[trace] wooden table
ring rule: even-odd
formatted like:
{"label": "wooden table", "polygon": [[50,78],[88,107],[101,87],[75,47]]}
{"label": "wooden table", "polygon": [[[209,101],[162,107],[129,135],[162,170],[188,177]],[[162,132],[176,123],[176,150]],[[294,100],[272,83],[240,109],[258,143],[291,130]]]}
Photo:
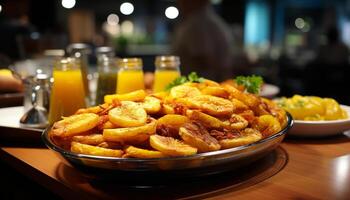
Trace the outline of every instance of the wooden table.
{"label": "wooden table", "polygon": [[288,139],[283,142],[280,147],[264,158],[240,170],[197,180],[186,180],[155,185],[147,185],[127,184],[117,180],[107,182],[88,179],[75,169],[64,164],[60,160],[53,152],[45,148],[13,147],[1,147],[0,158],[17,170],[61,197],[68,198],[93,199],[97,198],[108,199],[168,199],[183,198],[236,199],[350,199],[350,134],[345,134],[341,136],[315,140]]}

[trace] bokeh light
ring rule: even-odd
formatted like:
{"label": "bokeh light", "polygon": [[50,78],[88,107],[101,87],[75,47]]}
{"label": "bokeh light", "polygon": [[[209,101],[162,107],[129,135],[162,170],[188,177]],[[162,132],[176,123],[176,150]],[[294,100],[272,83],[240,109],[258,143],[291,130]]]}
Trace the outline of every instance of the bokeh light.
{"label": "bokeh light", "polygon": [[134,9],[134,8],[133,4],[132,4],[128,2],[125,2],[121,4],[120,8],[120,12],[125,15],[129,15],[133,13]]}
{"label": "bokeh light", "polygon": [[61,3],[64,8],[70,9],[74,7],[76,3],[76,0],[62,0]]}
{"label": "bokeh light", "polygon": [[179,11],[176,7],[172,6],[171,6],[167,8],[166,8],[165,12],[165,16],[170,19],[174,19],[178,17],[179,13]]}

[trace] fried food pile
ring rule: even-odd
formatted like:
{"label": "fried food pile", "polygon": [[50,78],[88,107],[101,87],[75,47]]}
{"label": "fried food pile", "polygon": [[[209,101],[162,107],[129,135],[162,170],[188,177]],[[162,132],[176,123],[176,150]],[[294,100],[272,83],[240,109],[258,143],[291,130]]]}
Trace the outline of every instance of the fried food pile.
{"label": "fried food pile", "polygon": [[53,125],[49,135],[56,145],[76,153],[100,156],[132,158],[157,158],[175,156],[184,156],[230,148],[253,143],[276,133],[286,126],[286,113],[273,102],[249,93],[244,92],[244,88],[239,88],[226,83],[221,84],[208,80],[198,83],[188,82],[171,88],[169,92],[164,92],[148,94],[144,91],[140,90],[125,94],[106,95],[104,104],[97,106],[79,110],[73,115],[62,119]]}

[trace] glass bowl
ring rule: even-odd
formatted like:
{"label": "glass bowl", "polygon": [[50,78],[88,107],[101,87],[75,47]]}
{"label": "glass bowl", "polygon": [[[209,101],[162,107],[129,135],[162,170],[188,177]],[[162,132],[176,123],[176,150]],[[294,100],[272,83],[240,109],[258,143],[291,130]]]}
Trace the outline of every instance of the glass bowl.
{"label": "glass bowl", "polygon": [[143,176],[154,177],[154,175],[165,177],[187,177],[208,175],[215,174],[231,170],[236,169],[257,160],[272,151],[281,143],[290,127],[292,126],[293,122],[291,115],[287,113],[287,125],[279,132],[269,137],[254,143],[233,148],[197,154],[189,156],[157,158],[149,159],[127,158],[118,158],[80,154],[75,153],[66,150],[54,144],[48,135],[49,131],[52,127],[48,127],[42,134],[42,139],[48,148],[54,151],[62,160],[66,164],[74,167],[86,174],[96,177],[105,177],[110,178],[114,175],[132,177],[138,177]]}

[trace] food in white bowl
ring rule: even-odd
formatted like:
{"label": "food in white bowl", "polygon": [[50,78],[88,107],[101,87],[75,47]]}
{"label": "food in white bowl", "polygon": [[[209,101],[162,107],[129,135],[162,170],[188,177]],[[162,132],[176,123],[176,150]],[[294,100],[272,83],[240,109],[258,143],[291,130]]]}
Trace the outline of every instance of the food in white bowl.
{"label": "food in white bowl", "polygon": [[290,98],[285,98],[285,97],[275,100],[276,103],[287,111],[292,115],[294,120],[294,124],[293,128],[289,131],[289,135],[312,137],[318,137],[335,135],[340,134],[345,131],[350,129],[350,106],[341,105],[335,100],[331,98],[324,98],[313,96],[305,96],[295,95]]}

